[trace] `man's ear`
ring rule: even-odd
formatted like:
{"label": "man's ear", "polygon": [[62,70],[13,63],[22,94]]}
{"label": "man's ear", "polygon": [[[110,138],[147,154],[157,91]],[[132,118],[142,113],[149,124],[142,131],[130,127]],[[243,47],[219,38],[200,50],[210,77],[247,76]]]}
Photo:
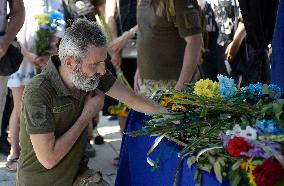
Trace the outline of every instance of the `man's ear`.
{"label": "man's ear", "polygon": [[75,67],[75,61],[74,57],[68,56],[65,57],[63,62],[65,66],[69,69],[73,70]]}

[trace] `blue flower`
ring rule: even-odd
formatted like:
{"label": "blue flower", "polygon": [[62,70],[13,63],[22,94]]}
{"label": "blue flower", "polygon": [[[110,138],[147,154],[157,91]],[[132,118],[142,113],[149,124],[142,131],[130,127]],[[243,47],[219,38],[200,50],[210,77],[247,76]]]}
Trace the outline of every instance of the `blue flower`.
{"label": "blue flower", "polygon": [[274,84],[270,84],[268,85],[271,90],[275,93],[275,97],[276,99],[281,97],[282,91],[280,87]]}
{"label": "blue flower", "polygon": [[50,22],[54,22],[54,20],[63,20],[64,18],[62,13],[58,11],[54,10],[53,10],[49,12],[48,12],[50,16],[49,15],[49,20]]}
{"label": "blue flower", "polygon": [[219,83],[219,93],[221,97],[230,97],[234,96],[237,92],[236,83],[235,85],[234,79],[230,78],[227,77],[220,74],[217,75],[217,76]]}
{"label": "blue flower", "polygon": [[262,94],[262,84],[258,82],[259,83],[253,84],[251,84],[243,88],[242,87],[242,92],[247,93],[253,94],[253,95],[257,96],[261,96]]}
{"label": "blue flower", "polygon": [[260,120],[256,122],[256,126],[259,130],[265,134],[283,134],[283,132],[279,127],[277,123],[273,120]]}

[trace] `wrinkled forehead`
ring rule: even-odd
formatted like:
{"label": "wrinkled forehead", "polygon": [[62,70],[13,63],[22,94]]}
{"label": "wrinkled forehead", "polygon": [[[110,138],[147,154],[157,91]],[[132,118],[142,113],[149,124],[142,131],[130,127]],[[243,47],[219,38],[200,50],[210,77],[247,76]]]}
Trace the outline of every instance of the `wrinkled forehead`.
{"label": "wrinkled forehead", "polygon": [[84,58],[86,60],[84,60],[87,64],[91,64],[101,62],[106,60],[107,56],[107,52],[106,47],[97,47],[93,45],[89,44],[86,49],[86,54]]}

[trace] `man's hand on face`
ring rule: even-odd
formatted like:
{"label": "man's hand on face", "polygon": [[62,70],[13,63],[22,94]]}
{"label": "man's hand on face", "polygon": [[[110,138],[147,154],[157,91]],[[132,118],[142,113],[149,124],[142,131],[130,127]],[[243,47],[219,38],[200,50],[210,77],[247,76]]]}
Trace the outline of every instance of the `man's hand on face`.
{"label": "man's hand on face", "polygon": [[95,114],[99,112],[103,107],[104,103],[104,93],[97,89],[96,90],[89,93],[86,98],[84,107],[83,111],[81,115],[83,117],[88,121],[91,121]]}

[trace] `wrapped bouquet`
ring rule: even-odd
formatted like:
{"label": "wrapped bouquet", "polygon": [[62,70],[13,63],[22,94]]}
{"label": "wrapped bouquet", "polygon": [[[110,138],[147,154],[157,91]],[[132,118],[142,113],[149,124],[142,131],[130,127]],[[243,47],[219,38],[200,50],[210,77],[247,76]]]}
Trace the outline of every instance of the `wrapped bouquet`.
{"label": "wrapped bouquet", "polygon": [[36,38],[35,42],[36,54],[39,56],[50,55],[52,47],[51,44],[53,37],[54,37],[58,27],[64,24],[63,14],[57,11],[53,10],[48,12],[41,14],[36,15],[35,17],[38,22],[39,28],[37,32],[36,33]]}

